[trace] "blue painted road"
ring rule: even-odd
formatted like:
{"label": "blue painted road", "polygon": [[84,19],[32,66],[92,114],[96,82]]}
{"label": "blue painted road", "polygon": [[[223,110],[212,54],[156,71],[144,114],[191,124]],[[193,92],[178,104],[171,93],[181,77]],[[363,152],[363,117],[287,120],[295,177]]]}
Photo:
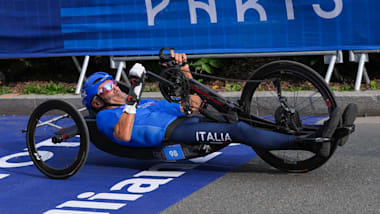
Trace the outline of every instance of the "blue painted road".
{"label": "blue painted road", "polygon": [[[205,157],[191,160],[172,162],[146,161],[117,157],[103,152],[92,146],[85,166],[74,176],[66,180],[55,180],[47,178],[34,167],[28,155],[26,148],[25,134],[20,131],[26,127],[28,116],[0,116],[0,213],[33,213],[66,214],[133,213],[157,213],[176,203],[180,200],[255,157],[256,155],[250,147],[243,145],[234,145]],[[49,146],[43,149],[49,152]]]}

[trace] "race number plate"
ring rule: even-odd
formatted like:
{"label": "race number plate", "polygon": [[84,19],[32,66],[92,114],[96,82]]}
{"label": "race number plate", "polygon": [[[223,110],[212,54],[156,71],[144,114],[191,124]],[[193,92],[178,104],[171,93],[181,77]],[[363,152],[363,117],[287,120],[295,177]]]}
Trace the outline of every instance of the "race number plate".
{"label": "race number plate", "polygon": [[185,158],[183,153],[182,150],[181,146],[178,144],[174,145],[173,145],[165,147],[163,149],[167,160],[176,160],[183,159]]}

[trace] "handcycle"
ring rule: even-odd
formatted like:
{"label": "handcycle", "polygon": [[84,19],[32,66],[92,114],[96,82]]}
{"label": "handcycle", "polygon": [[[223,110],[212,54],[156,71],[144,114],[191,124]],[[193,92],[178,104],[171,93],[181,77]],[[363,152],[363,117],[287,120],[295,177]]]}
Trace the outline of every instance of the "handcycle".
{"label": "handcycle", "polygon": [[[194,79],[188,79],[170,55],[165,55],[162,48],[159,53],[160,63],[167,65],[159,75],[147,70],[147,75],[158,80],[160,91],[165,99],[171,102],[183,102],[186,110],[191,110],[188,101],[190,94],[197,94],[202,100],[199,111],[207,121],[222,123],[244,122],[255,128],[296,136],[295,144],[288,148],[253,148],[258,155],[271,166],[287,172],[307,172],[322,166],[333,154],[338,146],[343,144],[339,139],[349,136],[354,130],[354,125],[344,126],[340,124],[331,138],[313,137],[313,133],[317,132],[321,124],[330,118],[337,105],[334,95],[322,78],[312,69],[302,64],[292,61],[275,61],[262,66],[249,76],[244,87],[240,98],[236,101],[228,100],[203,84]],[[86,162],[89,149],[89,142],[93,143],[97,148],[105,152],[116,156],[150,160],[172,160],[189,159],[204,156],[227,147],[231,142],[185,144],[180,142],[171,142],[166,138],[160,147],[137,148],[118,144],[105,137],[96,127],[96,117],[92,114],[84,115],[84,109],[77,110],[73,105],[62,100],[48,100],[37,107],[31,115],[26,130],[26,139],[29,155],[35,165],[42,173],[51,178],[58,179],[68,178],[77,173]],[[331,142],[331,148],[328,155],[322,155],[320,151],[321,145],[326,142]],[[128,85],[122,82],[117,82],[122,91],[128,93]],[[50,146],[54,151],[43,151],[43,146]],[[171,125],[169,125],[166,135],[170,135]]]}

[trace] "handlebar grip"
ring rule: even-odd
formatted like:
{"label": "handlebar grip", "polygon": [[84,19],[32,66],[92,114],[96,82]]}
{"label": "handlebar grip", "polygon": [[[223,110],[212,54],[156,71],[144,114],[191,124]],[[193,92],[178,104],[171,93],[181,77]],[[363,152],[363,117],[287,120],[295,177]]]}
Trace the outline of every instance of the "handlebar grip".
{"label": "handlebar grip", "polygon": [[175,59],[169,54],[164,54],[163,51],[166,50],[174,50],[174,48],[169,48],[163,47],[165,48],[161,48],[159,52],[160,64],[162,67],[164,63],[165,65],[166,63],[165,67],[169,67],[177,65],[176,64]]}
{"label": "handlebar grip", "polygon": [[160,58],[161,56],[165,56],[166,55],[162,52],[165,50],[174,50],[174,48],[170,48],[164,47],[160,49],[159,54]]}

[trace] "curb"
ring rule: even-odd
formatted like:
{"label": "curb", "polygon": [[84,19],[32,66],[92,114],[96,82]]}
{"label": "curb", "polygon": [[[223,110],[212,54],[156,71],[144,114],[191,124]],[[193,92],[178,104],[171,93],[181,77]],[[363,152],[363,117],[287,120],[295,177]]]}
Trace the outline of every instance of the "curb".
{"label": "curb", "polygon": [[[0,115],[30,115],[37,106],[43,102],[52,99],[62,99],[72,104],[78,108],[83,107],[81,103],[80,95],[64,95],[66,94],[58,95],[22,95],[13,94],[9,95],[0,96]],[[359,92],[334,92],[338,105],[344,107],[350,103],[356,103],[359,108],[359,116],[380,116],[380,91],[363,91]],[[237,100],[240,96],[242,92],[221,92],[220,94],[230,100]],[[148,92],[143,94],[143,98],[149,98],[161,100],[164,99],[160,92]],[[258,103],[261,99],[267,103],[272,103],[265,94],[265,92],[259,96]],[[300,93],[305,95],[305,99],[308,98],[308,93]]]}

